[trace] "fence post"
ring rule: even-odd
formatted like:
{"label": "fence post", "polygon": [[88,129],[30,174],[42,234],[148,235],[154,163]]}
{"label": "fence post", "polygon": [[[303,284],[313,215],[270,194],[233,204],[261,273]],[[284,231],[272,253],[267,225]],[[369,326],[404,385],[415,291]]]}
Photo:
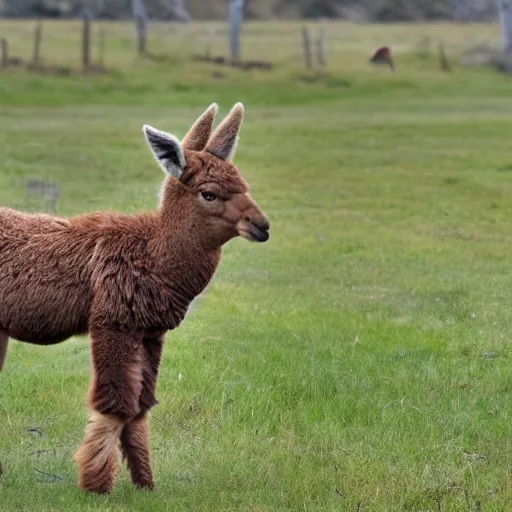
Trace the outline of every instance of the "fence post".
{"label": "fence post", "polygon": [[104,69],[105,59],[105,30],[104,23],[102,19],[104,15],[105,5],[105,0],[97,0],[97,12],[96,17],[98,21],[98,66],[100,70]]}
{"label": "fence post", "polygon": [[143,0],[132,0],[132,8],[133,16],[135,20],[137,35],[138,40],[137,47],[139,55],[145,56],[147,52],[147,21],[148,19],[146,10],[145,5]]}
{"label": "fence post", "polygon": [[91,35],[91,24],[90,13],[86,10],[84,10],[83,15],[82,41],[82,64],[83,70],[87,70],[90,66],[90,57]]}
{"label": "fence post", "polygon": [[146,40],[147,42],[147,26],[146,19],[139,15],[136,19],[136,25],[138,37],[138,53],[142,56],[146,55],[147,47]]}
{"label": "fence post", "polygon": [[326,33],[325,24],[322,24],[319,30],[318,38],[316,42],[317,58],[318,62],[322,67],[326,67],[325,45],[326,39]]}
{"label": "fence post", "polygon": [[8,43],[7,39],[3,38],[1,39],[0,40],[0,69],[6,69],[8,66]]}
{"label": "fence post", "polygon": [[503,45],[503,51],[506,53],[512,51],[512,0],[499,0],[498,4],[501,28]]}
{"label": "fence post", "polygon": [[98,35],[98,64],[101,70],[102,68],[103,70],[105,63],[105,30],[103,24],[104,23],[100,23]]}
{"label": "fence post", "polygon": [[230,0],[230,36],[231,58],[232,62],[238,62],[240,58],[240,34],[243,21],[243,14],[244,0]]}
{"label": "fence post", "polygon": [[39,21],[36,26],[34,37],[33,59],[32,66],[37,69],[40,65],[40,49],[42,37],[42,31],[43,29],[41,20]]}
{"label": "fence post", "polygon": [[453,69],[446,55],[444,48],[444,44],[441,42],[438,47],[439,59],[440,68],[444,71],[449,72]]}
{"label": "fence post", "polygon": [[312,63],[311,46],[309,32],[308,28],[305,26],[302,30],[303,47],[304,53],[305,63],[306,67],[308,70],[312,69]]}

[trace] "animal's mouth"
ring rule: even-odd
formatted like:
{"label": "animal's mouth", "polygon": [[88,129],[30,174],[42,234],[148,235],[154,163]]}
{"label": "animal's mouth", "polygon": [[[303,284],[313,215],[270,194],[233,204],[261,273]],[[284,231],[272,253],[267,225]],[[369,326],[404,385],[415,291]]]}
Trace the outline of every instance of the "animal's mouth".
{"label": "animal's mouth", "polygon": [[239,235],[248,240],[254,242],[265,242],[270,238],[269,232],[269,228],[266,226],[257,226],[252,221],[245,220],[238,223],[237,228]]}

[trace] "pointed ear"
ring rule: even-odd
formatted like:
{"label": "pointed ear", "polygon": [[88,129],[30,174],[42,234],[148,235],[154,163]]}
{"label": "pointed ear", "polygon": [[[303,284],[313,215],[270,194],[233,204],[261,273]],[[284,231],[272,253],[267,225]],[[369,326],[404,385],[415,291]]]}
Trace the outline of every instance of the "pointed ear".
{"label": "pointed ear", "polygon": [[182,147],[178,139],[172,135],[154,128],[148,125],[144,125],[143,130],[151,150],[157,161],[164,171],[171,176],[179,179],[186,165]]}
{"label": "pointed ear", "polygon": [[215,119],[218,112],[218,105],[214,102],[197,120],[187,133],[182,142],[183,147],[191,150],[200,151],[204,149],[210,137]]}
{"label": "pointed ear", "polygon": [[208,143],[205,150],[223,160],[232,160],[237,146],[240,130],[244,115],[244,108],[242,103],[237,103],[215,131]]}

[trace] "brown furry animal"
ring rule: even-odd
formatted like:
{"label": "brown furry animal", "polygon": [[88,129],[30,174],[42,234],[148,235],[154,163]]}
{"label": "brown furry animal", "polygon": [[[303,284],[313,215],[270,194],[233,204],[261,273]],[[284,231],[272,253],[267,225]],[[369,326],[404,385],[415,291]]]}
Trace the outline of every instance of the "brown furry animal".
{"label": "brown furry animal", "polygon": [[73,335],[90,333],[93,374],[89,400],[93,413],[82,444],[74,456],[78,464],[79,486],[86,491],[109,493],[113,488],[118,467],[118,445],[126,461],[134,484],[146,488],[154,487],[149,456],[149,432],[148,411],[156,404],[155,389],[165,333],[179,325],[184,318],[190,303],[209,283],[220,261],[222,245],[238,234],[251,241],[265,242],[268,238],[269,222],[250,195],[249,187],[231,160],[235,151],[244,110],[239,102],[212,135],[217,106],[213,103],[196,122],[181,143],[173,136],[146,125],[143,129],[154,156],[168,176],[164,182],[159,210],[132,216],[113,213],[91,213],[68,219],[23,213],[7,208],[0,208],[0,369],[4,362],[9,337],[22,341],[44,345],[58,343]]}
{"label": "brown furry animal", "polygon": [[371,58],[369,63],[376,64],[385,64],[390,67],[391,71],[395,71],[395,65],[391,53],[391,49],[386,46],[377,49]]}

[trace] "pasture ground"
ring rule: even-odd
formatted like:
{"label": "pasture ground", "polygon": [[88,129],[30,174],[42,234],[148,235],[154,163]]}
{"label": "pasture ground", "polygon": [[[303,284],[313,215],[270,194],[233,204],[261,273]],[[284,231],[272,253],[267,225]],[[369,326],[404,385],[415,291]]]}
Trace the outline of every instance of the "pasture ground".
{"label": "pasture ground", "polygon": [[[136,59],[131,24],[107,24],[106,76],[51,77],[14,69],[0,74],[0,205],[24,205],[24,179],[54,179],[61,185],[60,215],[110,208],[128,213],[155,207],[161,175],[142,138],[143,122],[182,136],[193,120],[214,100],[221,104],[221,115],[238,100],[246,104],[246,118],[236,160],[272,224],[270,243],[258,246],[236,239],[227,245],[218,275],[178,330],[169,334],[158,389],[160,402],[152,417],[153,466],[158,488],[153,494],[133,489],[124,468],[112,497],[89,496],[78,491],[72,455],[82,438],[87,415],[86,400],[89,378],[88,341],[82,337],[49,349],[11,342],[5,371],[0,376],[0,511],[10,511],[375,511],[505,511],[512,502],[512,255],[512,79],[484,70],[439,71],[435,57],[421,59],[414,48],[425,35],[443,38],[451,57],[470,45],[499,38],[495,26],[393,25],[382,27],[328,24],[329,67],[324,77],[302,70],[299,24],[247,24],[244,30],[244,56],[271,59],[276,65],[274,72],[245,72],[196,64],[188,56],[202,50],[206,25],[154,25],[149,48],[170,58],[164,63]],[[76,64],[80,26],[75,23],[47,23],[42,54],[53,63]],[[0,31],[8,35],[13,53],[28,59],[33,23],[2,21]],[[398,73],[368,67],[367,58],[380,44],[391,44],[396,54]],[[212,53],[225,52],[223,27]]]}

